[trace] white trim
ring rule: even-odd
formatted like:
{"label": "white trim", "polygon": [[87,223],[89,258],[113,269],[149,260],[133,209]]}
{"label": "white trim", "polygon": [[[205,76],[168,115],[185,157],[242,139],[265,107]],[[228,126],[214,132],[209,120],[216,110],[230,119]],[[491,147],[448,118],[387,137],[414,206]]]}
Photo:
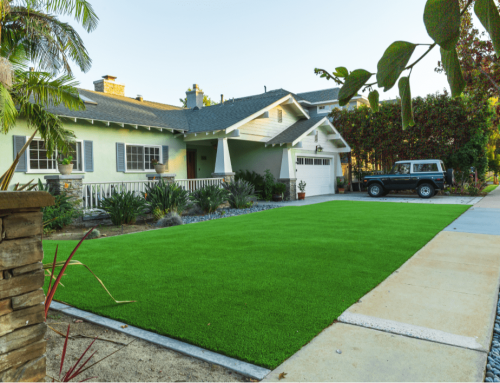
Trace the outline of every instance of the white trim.
{"label": "white trim", "polygon": [[[58,166],[56,169],[31,169],[30,160],[30,147],[28,146],[26,150],[27,158],[27,170],[24,174],[59,174]],[[85,151],[84,148],[83,140],[77,139],[73,141],[76,142],[81,143],[81,160],[82,170],[73,170],[71,174],[85,174],[84,165],[85,167],[84,156]],[[58,155],[58,151],[56,147],[55,152],[56,167],[58,164],[57,157]],[[43,141],[42,137],[34,137],[32,141]],[[29,138],[29,136],[26,136],[27,141]]]}
{"label": "white trim", "polygon": [[[328,121],[329,122],[327,117],[325,117],[320,120],[320,121],[310,128],[300,136],[292,142],[292,146],[295,146],[296,144],[307,136],[308,136],[310,132],[311,132],[320,126],[324,124],[324,122]],[[332,128],[333,128],[333,125],[330,124]]]}
{"label": "white trim", "polygon": [[153,128],[157,129],[161,131],[164,129],[173,133],[175,131],[182,132],[186,132],[186,130],[163,127],[152,126],[148,125],[139,125],[131,123],[111,121],[105,120],[93,119],[81,117],[72,117],[64,115],[58,115],[58,116],[63,118],[67,118],[74,121],[76,123],[78,119],[81,120],[94,123],[93,121],[101,122],[107,125],[108,126],[110,126],[110,124],[116,124],[122,127],[123,129],[127,124],[135,128],[133,129],[137,129],[137,127],[143,127],[149,130]]}
{"label": "white trim", "polygon": [[296,101],[291,94],[290,94],[276,101],[267,107],[262,109],[242,120],[225,129],[226,133],[228,133],[255,119],[261,115],[265,112],[270,110],[278,106],[291,99],[293,100],[292,103],[297,106],[304,116],[308,119],[310,119],[309,115]]}
{"label": "white trim", "polygon": [[[159,151],[160,163],[164,164],[163,158],[163,154],[162,145],[145,144],[125,143],[124,142],[125,149],[124,147],[125,154],[124,152],[125,158],[125,172],[123,173],[151,173],[151,171],[155,169],[149,169],[139,170],[133,169],[129,170],[127,167],[127,146],[137,146],[148,147],[159,148]],[[145,157],[145,153],[143,153],[143,157],[144,165],[146,164]]]}

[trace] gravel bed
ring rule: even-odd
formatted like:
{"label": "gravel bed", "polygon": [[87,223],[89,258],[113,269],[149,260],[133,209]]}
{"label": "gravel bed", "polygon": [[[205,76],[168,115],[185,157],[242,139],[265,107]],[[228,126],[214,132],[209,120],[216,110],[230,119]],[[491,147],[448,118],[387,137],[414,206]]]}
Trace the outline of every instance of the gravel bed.
{"label": "gravel bed", "polygon": [[231,217],[247,214],[268,210],[280,207],[281,206],[267,205],[260,205],[244,209],[240,209],[226,208],[218,210],[211,214],[196,216],[182,216],[182,221],[186,224],[199,222],[222,218]]}
{"label": "gravel bed", "polygon": [[493,338],[492,343],[491,350],[488,355],[487,360],[485,382],[500,382],[500,293],[499,296],[499,301],[497,305],[497,314],[493,332]]}

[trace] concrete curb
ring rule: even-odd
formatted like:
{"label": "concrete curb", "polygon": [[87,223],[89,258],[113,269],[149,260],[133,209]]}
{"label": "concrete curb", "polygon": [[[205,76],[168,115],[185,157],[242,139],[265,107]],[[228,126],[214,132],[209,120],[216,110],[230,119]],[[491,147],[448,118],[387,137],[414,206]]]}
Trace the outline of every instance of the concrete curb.
{"label": "concrete curb", "polygon": [[271,372],[271,370],[210,351],[201,348],[190,344],[135,327],[131,326],[124,328],[120,327],[127,324],[106,318],[57,302],[52,301],[50,309],[62,312],[69,315],[83,319],[89,322],[103,326],[108,328],[155,344],[198,359],[205,361],[209,363],[216,364],[241,374],[256,379],[261,380]]}

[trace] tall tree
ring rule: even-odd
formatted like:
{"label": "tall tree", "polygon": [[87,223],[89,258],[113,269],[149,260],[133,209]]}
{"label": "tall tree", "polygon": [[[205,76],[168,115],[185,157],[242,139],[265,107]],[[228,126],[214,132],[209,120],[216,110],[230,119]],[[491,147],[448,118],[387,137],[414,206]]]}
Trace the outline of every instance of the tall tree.
{"label": "tall tree", "polygon": [[[439,46],[441,54],[441,62],[446,73],[453,98],[461,95],[466,85],[457,53],[457,44],[460,39],[462,31],[462,19],[474,4],[474,12],[489,35],[497,57],[500,57],[500,14],[494,0],[467,0],[461,9],[460,0],[427,0],[424,11],[423,19],[427,31],[433,42],[428,44],[418,44],[402,41],[396,41],[389,46],[378,63],[376,73],[361,69],[349,71],[344,67],[338,67],[331,73],[324,69],[315,68],[315,72],[328,80],[332,79],[342,87],[339,93],[339,106],[346,105],[361,89],[370,91],[368,98],[374,111],[379,111],[379,91],[372,89],[375,85],[387,91],[398,84],[402,107],[401,112],[403,129],[415,124],[413,114],[410,81],[412,70],[430,51]],[[418,58],[410,64],[410,60],[415,50],[418,45],[428,46],[427,50]],[[368,82],[373,76],[377,76],[375,82]],[[406,71],[405,77],[401,75]]]}
{"label": "tall tree", "polygon": [[[81,71],[87,71],[91,65],[91,60],[81,38],[72,26],[59,20],[56,16],[71,16],[89,32],[97,26],[98,19],[90,4],[84,0],[0,0],[0,132],[6,133],[13,128],[18,117],[26,119],[28,126],[37,131],[46,143],[48,155],[51,156],[56,147],[63,152],[68,151],[68,144],[74,137],[73,133],[65,129],[59,117],[49,112],[49,107],[61,104],[70,109],[82,109],[86,108],[76,89],[77,83],[73,78],[70,63],[75,63]],[[8,186],[17,162],[17,158],[11,167],[0,179],[0,189],[5,190]],[[34,63],[40,71],[26,70],[29,63]],[[27,149],[27,144],[17,157]]]}

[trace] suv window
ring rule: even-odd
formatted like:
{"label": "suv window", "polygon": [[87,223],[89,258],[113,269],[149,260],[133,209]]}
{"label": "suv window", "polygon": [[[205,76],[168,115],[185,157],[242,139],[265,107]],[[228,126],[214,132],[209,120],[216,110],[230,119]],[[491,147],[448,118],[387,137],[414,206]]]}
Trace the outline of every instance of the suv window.
{"label": "suv window", "polygon": [[390,174],[410,174],[410,163],[398,163],[396,164],[395,164]]}
{"label": "suv window", "polygon": [[419,163],[413,165],[413,172],[437,172],[438,170],[438,168],[437,163]]}

